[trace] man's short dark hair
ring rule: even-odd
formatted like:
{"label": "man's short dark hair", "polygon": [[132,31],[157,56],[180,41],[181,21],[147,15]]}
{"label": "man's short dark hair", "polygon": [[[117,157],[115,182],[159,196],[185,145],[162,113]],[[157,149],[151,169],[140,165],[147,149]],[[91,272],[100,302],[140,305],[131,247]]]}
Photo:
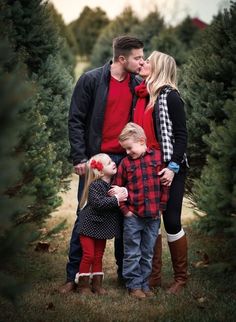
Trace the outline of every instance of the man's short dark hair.
{"label": "man's short dark hair", "polygon": [[134,37],[128,36],[121,36],[113,39],[113,55],[114,61],[117,61],[118,57],[122,55],[128,57],[132,49],[140,49],[144,47],[144,46],[143,42],[138,39]]}

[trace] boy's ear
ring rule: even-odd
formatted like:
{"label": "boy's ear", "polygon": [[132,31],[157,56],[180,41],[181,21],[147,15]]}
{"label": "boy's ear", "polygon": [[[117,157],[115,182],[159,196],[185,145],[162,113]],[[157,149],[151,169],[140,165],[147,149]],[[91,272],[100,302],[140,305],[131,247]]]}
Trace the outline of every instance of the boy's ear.
{"label": "boy's ear", "polygon": [[139,139],[140,144],[144,145],[145,143],[146,145],[146,139],[142,137],[142,138]]}

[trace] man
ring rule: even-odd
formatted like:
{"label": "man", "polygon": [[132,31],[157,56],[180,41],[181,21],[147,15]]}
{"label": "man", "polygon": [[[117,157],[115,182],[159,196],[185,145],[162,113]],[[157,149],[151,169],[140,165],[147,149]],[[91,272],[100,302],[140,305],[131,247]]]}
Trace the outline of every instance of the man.
{"label": "man", "polygon": [[[134,87],[140,83],[134,74],[138,74],[143,64],[143,43],[136,38],[127,36],[122,36],[113,39],[113,61],[107,63],[102,67],[94,69],[83,74],[78,81],[75,87],[71,103],[69,117],[69,137],[71,148],[71,155],[76,174],[80,175],[78,194],[78,199],[80,198],[83,188],[86,162],[91,156],[101,152],[109,154],[113,161],[118,164],[125,155],[125,151],[119,146],[118,137],[122,129],[131,120],[132,108],[134,105]],[[67,265],[67,282],[58,290],[62,293],[67,293],[75,289],[74,279],[79,267],[81,256],[81,249],[76,228],[78,221],[77,217],[72,234],[70,243],[69,258]],[[115,255],[118,268],[118,278],[122,278],[123,243],[122,239],[115,241]],[[79,208],[76,212],[78,216]]]}

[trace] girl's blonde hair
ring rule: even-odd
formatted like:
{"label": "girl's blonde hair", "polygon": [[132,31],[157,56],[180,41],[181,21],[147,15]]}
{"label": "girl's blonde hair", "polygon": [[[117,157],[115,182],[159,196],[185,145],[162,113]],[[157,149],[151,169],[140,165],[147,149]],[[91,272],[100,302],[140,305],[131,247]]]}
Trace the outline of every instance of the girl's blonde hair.
{"label": "girl's blonde hair", "polygon": [[100,153],[96,155],[95,155],[88,160],[86,164],[86,168],[85,181],[84,187],[81,199],[79,203],[80,210],[81,209],[86,205],[88,197],[88,193],[90,184],[94,181],[98,179],[101,179],[103,176],[104,175],[102,169],[95,168],[91,166],[91,163],[95,161],[98,162],[100,162],[104,167],[105,163],[105,159],[109,156],[108,155],[104,153]]}
{"label": "girl's blonde hair", "polygon": [[176,63],[173,57],[168,55],[161,52],[155,51],[149,56],[150,70],[150,74],[146,80],[147,88],[150,95],[150,100],[148,106],[153,107],[159,95],[162,88],[168,85],[177,90],[177,70]]}

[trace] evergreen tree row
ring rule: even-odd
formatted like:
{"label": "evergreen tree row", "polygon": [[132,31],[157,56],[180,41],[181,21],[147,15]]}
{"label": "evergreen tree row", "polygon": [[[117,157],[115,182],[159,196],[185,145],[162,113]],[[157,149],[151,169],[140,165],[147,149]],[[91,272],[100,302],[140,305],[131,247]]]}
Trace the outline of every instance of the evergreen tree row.
{"label": "evergreen tree row", "polygon": [[236,234],[236,222],[235,218],[236,208],[236,132],[235,126],[236,122],[236,3],[232,1],[230,9],[217,15],[210,26],[205,31],[201,46],[194,51],[184,69],[183,76],[184,94],[187,105],[187,114],[189,134],[190,177],[193,196],[199,208],[205,211],[206,215],[200,222],[200,227],[212,234],[222,234],[230,240],[231,257],[230,261],[232,266],[236,266],[235,258]]}
{"label": "evergreen tree row", "polygon": [[151,12],[141,21],[130,7],[125,8],[123,12],[113,20],[109,21],[106,16],[105,12],[98,8],[93,10],[86,6],[77,20],[71,23],[69,27],[74,34],[78,44],[78,54],[90,60],[90,68],[102,65],[112,57],[112,40],[119,35],[128,34],[140,38],[144,43],[145,56],[148,56],[153,50],[157,50],[165,52],[174,56],[179,66],[186,61],[189,51],[197,45],[200,41],[200,30],[193,23],[191,17],[186,17],[177,27],[167,27],[163,19],[157,9]]}
{"label": "evergreen tree row", "polygon": [[67,187],[66,179],[72,170],[68,160],[69,150],[67,134],[67,116],[72,87],[72,77],[70,73],[74,66],[69,66],[66,56],[66,42],[59,34],[59,27],[55,25],[55,19],[52,15],[52,11],[44,1],[38,0],[27,1],[23,0],[3,0],[0,4],[0,69],[1,109],[0,113],[1,123],[1,137],[0,141],[1,159],[0,163],[1,173],[0,187],[1,191],[0,203],[1,215],[0,241],[1,247],[0,294],[11,299],[21,290],[24,285],[17,275],[17,268],[21,251],[25,250],[26,245],[35,235],[38,227],[30,223],[42,223],[52,210],[59,205],[61,201],[57,194],[60,190]]}

